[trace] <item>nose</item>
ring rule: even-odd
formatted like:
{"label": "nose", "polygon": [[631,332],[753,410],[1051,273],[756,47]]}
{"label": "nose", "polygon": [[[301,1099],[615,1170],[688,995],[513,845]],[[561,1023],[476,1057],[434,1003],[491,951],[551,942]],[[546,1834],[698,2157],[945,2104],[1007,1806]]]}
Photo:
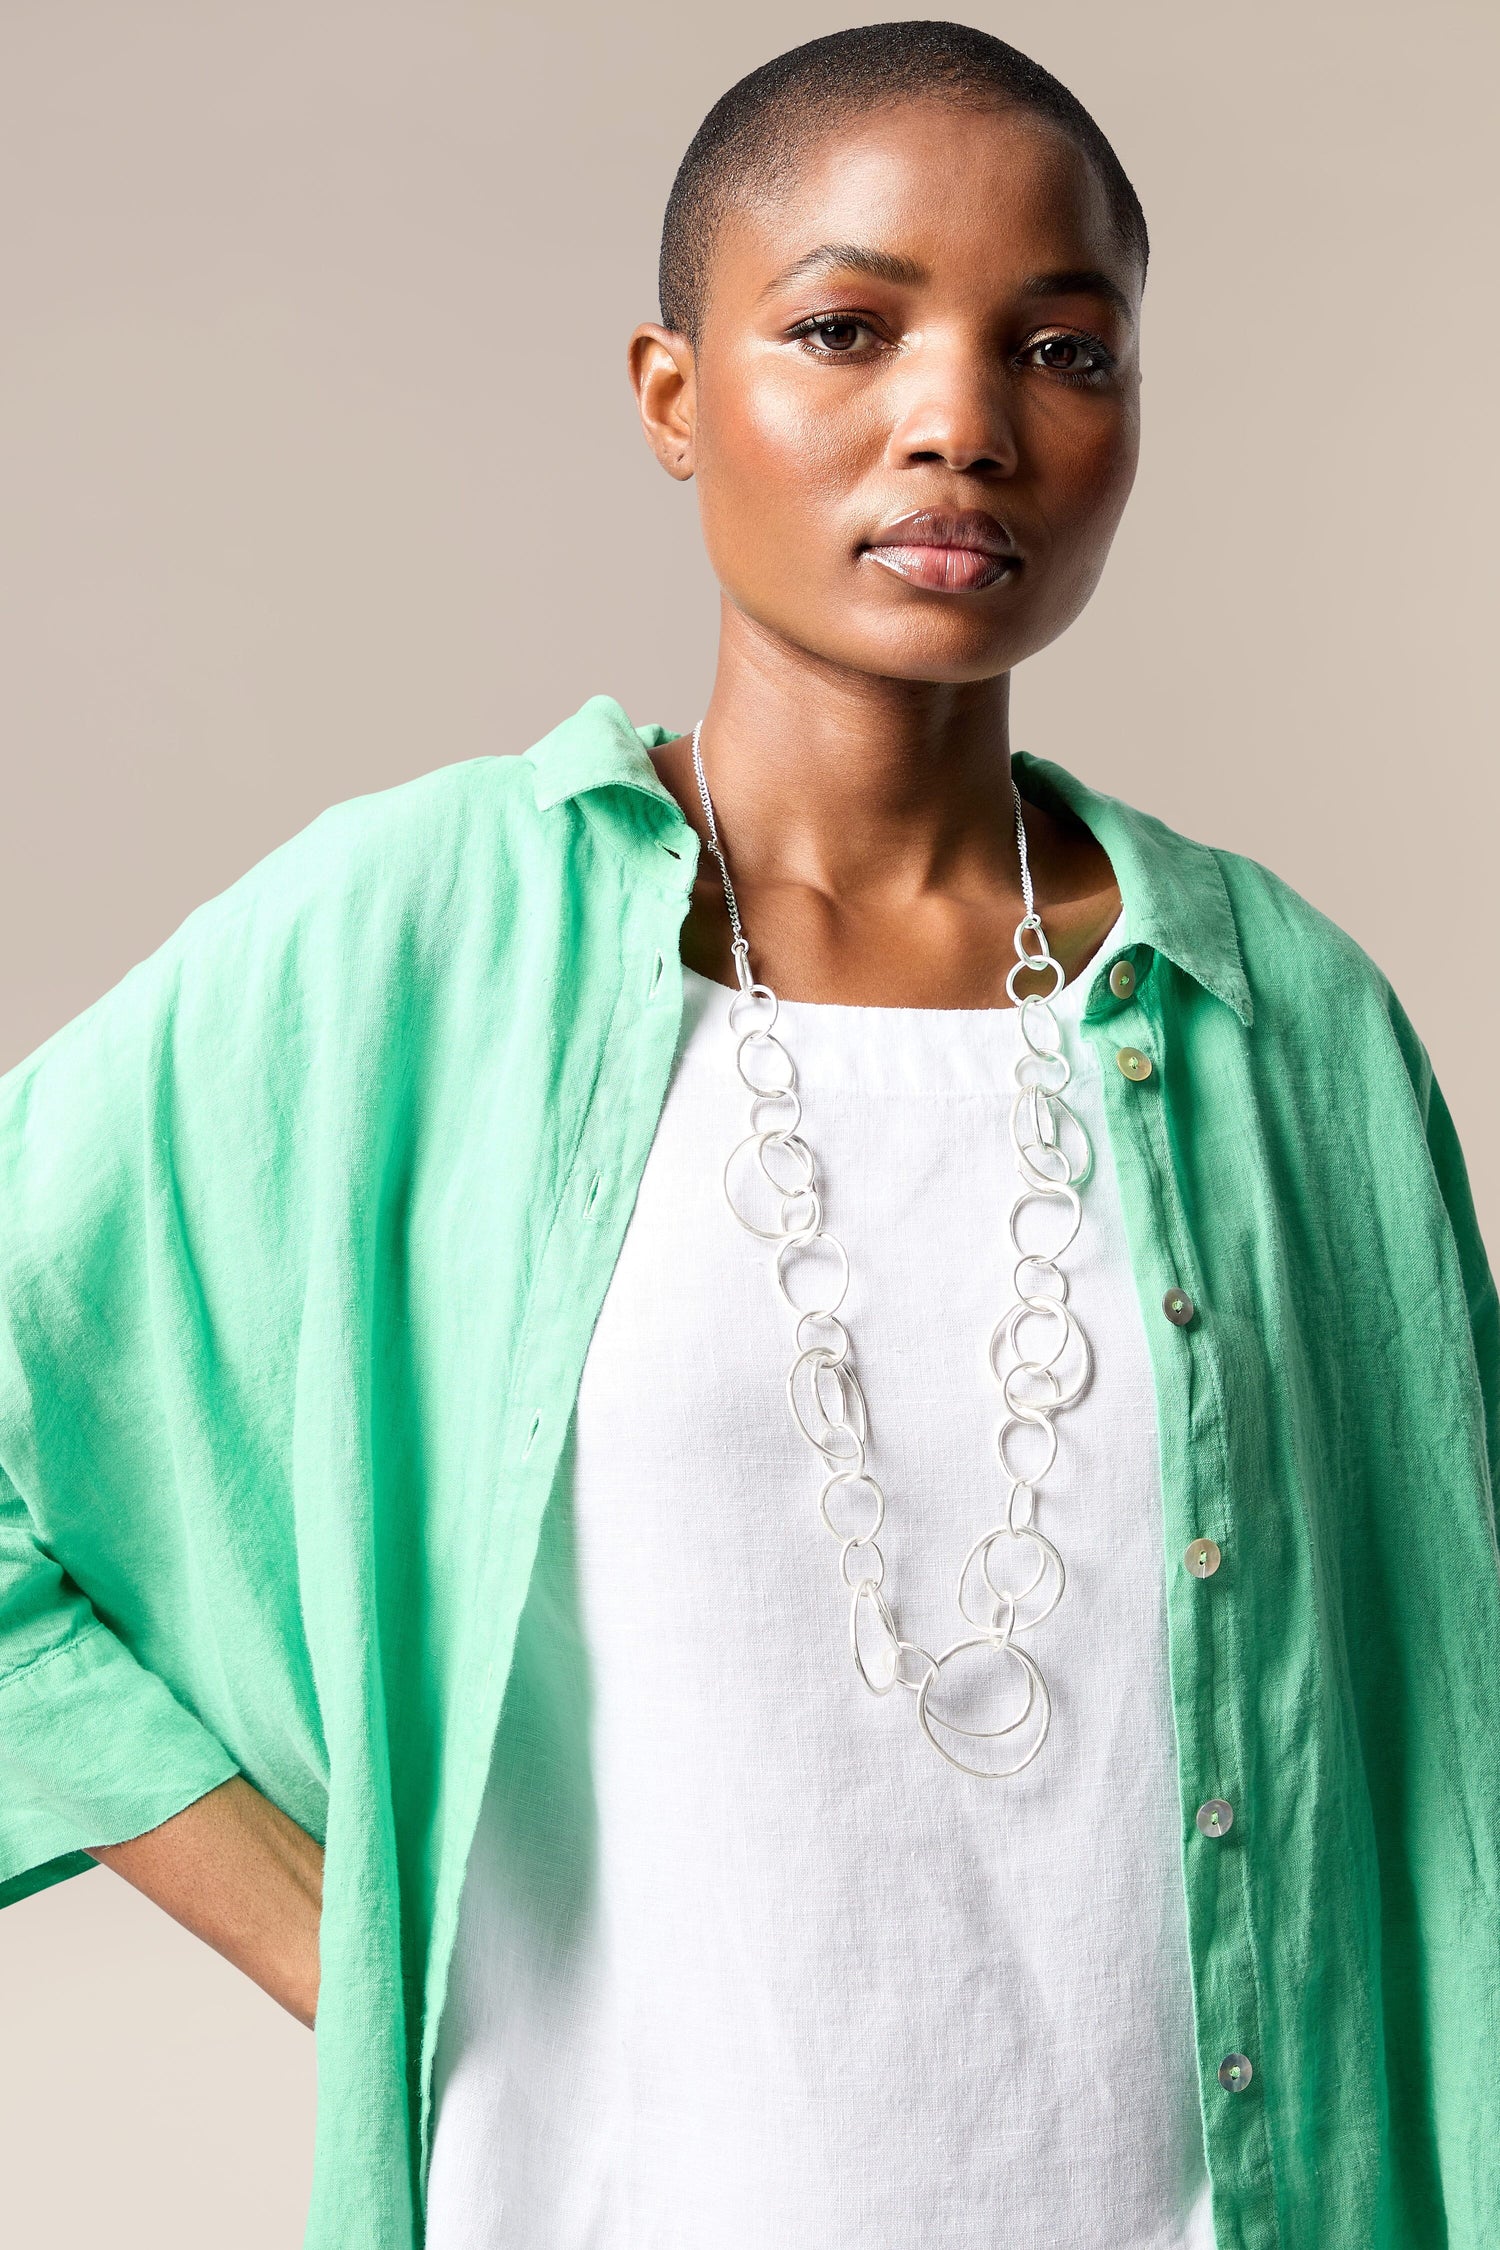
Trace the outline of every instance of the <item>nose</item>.
{"label": "nose", "polygon": [[920,347],[909,356],[888,443],[887,460],[895,468],[937,463],[958,471],[1013,475],[1018,465],[1018,451],[1004,367],[989,355],[965,346],[944,347],[934,344]]}

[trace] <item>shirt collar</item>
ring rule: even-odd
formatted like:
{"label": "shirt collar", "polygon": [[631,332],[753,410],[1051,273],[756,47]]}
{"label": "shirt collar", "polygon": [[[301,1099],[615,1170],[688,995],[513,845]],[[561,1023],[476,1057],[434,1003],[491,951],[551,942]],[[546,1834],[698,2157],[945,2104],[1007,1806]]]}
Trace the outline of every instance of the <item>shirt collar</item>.
{"label": "shirt collar", "polygon": [[[1018,752],[1013,761],[1022,796],[1045,806],[1051,801],[1075,815],[1094,835],[1109,858],[1120,887],[1129,942],[1149,945],[1225,1004],[1248,1026],[1254,1014],[1227,888],[1215,853],[1115,798],[1089,788],[1057,764]],[[659,801],[669,817],[685,824],[680,808],[657,774],[648,752],[673,738],[671,730],[655,724],[636,729],[616,699],[597,694],[524,755],[532,766],[537,805],[541,811],[594,791],[624,787]]]}
{"label": "shirt collar", "polygon": [[1045,807],[1052,801],[1076,816],[1093,834],[1109,858],[1121,891],[1128,942],[1149,945],[1229,1007],[1246,1027],[1253,1021],[1253,1008],[1227,887],[1215,852],[1115,798],[1093,790],[1056,764],[1018,751],[1013,762],[1022,796]]}
{"label": "shirt collar", "polygon": [[538,809],[545,811],[566,800],[599,790],[623,786],[657,799],[681,821],[680,807],[661,781],[647,752],[673,738],[672,730],[655,724],[636,729],[617,700],[606,695],[595,695],[524,755],[532,767]]}

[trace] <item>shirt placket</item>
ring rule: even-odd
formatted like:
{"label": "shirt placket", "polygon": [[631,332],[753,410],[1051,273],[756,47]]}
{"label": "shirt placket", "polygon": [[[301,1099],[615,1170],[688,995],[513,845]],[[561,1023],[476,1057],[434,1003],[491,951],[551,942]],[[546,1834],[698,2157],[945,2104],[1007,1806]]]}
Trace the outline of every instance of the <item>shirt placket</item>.
{"label": "shirt placket", "polygon": [[1177,973],[1148,947],[1137,945],[1112,958],[1094,978],[1082,1028],[1099,1053],[1106,1119],[1155,1379],[1161,1470],[1170,1680],[1177,1742],[1184,1884],[1202,2115],[1218,2250],[1276,2250],[1281,2241],[1262,2041],[1263,1978],[1255,1924],[1255,1810],[1241,1791],[1246,1730],[1253,1724],[1252,1675],[1235,1588],[1254,1566],[1250,1523],[1232,1488],[1224,1406],[1226,1391],[1211,1294],[1205,1284],[1171,1158],[1172,1073],[1183,1066],[1165,1040],[1160,979]]}
{"label": "shirt placket", "polygon": [[624,860],[620,919],[610,949],[617,957],[619,980],[593,1082],[577,1106],[577,1126],[553,1220],[531,1289],[505,1434],[507,1505],[475,1587],[475,1640],[486,1652],[473,1700],[471,1727],[460,1754],[465,1774],[455,1832],[464,1845],[447,1859],[436,1905],[420,2080],[421,2160],[424,2179],[431,2148],[434,2042],[455,1939],[467,1847],[494,1750],[505,1681],[495,1620],[501,1584],[515,1584],[518,1552],[529,1575],[543,1512],[553,1487],[597,1312],[614,1268],[668,1085],[682,1016],[680,933],[696,867],[697,840],[684,821],[621,839]]}

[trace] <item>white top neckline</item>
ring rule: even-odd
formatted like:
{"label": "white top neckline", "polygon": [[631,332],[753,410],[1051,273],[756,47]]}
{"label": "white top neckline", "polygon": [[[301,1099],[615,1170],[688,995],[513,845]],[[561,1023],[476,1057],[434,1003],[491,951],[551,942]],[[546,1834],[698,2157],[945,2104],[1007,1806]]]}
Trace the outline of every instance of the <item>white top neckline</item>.
{"label": "white top neckline", "polygon": [[[780,1012],[789,1019],[852,1018],[850,1027],[868,1036],[871,1018],[914,1019],[937,1019],[958,1028],[991,1026],[998,1018],[1013,1026],[1018,1020],[1018,1009],[1011,1005],[976,1008],[940,1008],[791,999],[777,995]],[[1059,1021],[1076,1020],[1082,1013],[1084,997],[1100,966],[1127,944],[1125,916],[1123,910],[1087,964],[1065,984],[1053,1007]],[[699,991],[704,999],[716,994],[732,997],[736,989],[706,976],[684,963],[682,969],[685,991]]]}

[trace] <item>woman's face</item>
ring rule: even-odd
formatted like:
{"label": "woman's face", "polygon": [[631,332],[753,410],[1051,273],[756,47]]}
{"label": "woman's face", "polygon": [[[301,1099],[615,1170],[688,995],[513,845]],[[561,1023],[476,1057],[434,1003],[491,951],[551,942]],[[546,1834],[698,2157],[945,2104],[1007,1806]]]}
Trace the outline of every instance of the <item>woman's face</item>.
{"label": "woman's face", "polygon": [[697,477],[706,548],[729,603],[765,630],[822,659],[878,676],[953,682],[992,678],[1055,639],[1080,612],[1096,583],[1133,479],[1138,447],[1138,261],[1117,239],[1097,174],[1065,135],[1022,112],[986,113],[921,101],[845,123],[808,148],[791,181],[761,202],[729,214],[718,238],[698,349],[654,326],[637,331],[632,360],[648,435],[672,474]]}

